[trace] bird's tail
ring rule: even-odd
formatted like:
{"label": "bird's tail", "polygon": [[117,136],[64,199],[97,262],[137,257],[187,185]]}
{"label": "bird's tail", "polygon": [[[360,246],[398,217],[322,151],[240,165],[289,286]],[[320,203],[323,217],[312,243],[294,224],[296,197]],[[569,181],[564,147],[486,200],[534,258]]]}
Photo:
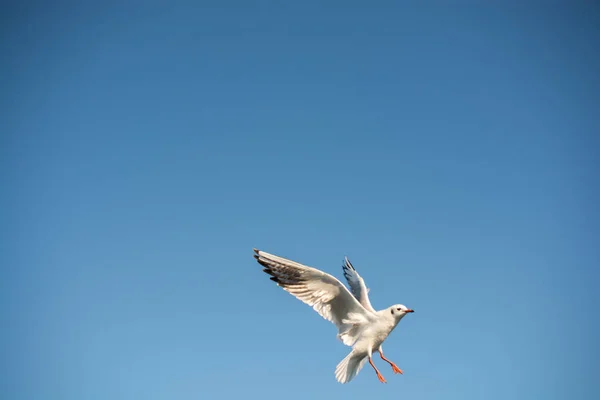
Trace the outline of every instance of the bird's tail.
{"label": "bird's tail", "polygon": [[337,381],[343,384],[350,382],[358,373],[360,371],[367,360],[367,355],[363,353],[362,354],[358,354],[352,351],[336,366],[335,374]]}

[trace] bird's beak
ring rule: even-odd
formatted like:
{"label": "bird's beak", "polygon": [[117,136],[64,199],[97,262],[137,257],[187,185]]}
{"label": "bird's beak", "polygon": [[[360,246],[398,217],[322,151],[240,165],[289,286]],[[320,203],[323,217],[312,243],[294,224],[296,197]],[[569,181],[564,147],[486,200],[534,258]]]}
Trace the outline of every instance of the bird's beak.
{"label": "bird's beak", "polygon": [[412,313],[415,311],[413,309],[410,309],[406,310],[406,313]]}

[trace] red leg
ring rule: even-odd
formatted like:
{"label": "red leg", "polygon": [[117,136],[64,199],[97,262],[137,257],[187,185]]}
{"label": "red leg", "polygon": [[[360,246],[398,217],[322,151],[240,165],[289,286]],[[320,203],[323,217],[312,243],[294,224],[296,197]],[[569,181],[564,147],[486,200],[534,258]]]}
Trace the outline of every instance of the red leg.
{"label": "red leg", "polygon": [[382,359],[390,364],[395,374],[403,374],[403,371],[396,366],[393,362],[384,357],[382,351],[379,351],[380,355]]}
{"label": "red leg", "polygon": [[371,357],[369,357],[369,362],[370,364],[374,369],[380,382],[385,383],[386,383],[386,381],[374,364]]}

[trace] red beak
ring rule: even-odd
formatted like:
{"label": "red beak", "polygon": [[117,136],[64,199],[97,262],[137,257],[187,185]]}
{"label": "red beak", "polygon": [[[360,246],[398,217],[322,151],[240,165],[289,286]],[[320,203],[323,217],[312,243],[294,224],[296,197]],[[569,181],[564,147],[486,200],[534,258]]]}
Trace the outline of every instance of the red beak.
{"label": "red beak", "polygon": [[408,313],[412,313],[415,311],[413,309],[409,309],[405,312]]}

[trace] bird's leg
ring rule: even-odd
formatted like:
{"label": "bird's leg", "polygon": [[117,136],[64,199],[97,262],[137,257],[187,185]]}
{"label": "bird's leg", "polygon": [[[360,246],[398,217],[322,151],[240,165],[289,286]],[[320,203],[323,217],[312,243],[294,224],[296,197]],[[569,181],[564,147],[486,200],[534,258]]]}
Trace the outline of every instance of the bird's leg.
{"label": "bird's leg", "polygon": [[386,383],[386,381],[374,364],[371,357],[369,357],[369,362],[370,364],[374,369],[380,382],[385,383]]}
{"label": "bird's leg", "polygon": [[379,350],[380,356],[382,359],[390,364],[395,374],[403,374],[403,371],[396,366],[395,363],[394,363],[386,358],[381,350]]}

